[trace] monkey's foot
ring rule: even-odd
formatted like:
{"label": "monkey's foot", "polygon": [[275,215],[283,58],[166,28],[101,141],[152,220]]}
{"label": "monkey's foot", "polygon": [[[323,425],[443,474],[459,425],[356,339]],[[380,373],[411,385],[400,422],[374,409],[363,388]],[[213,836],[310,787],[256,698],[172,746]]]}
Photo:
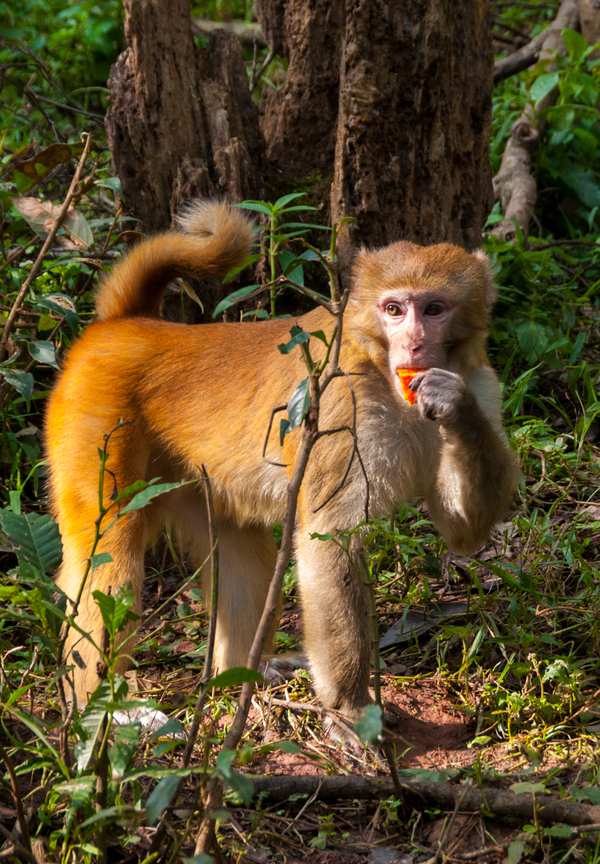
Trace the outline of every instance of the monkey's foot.
{"label": "monkey's foot", "polygon": [[308,660],[301,654],[283,654],[268,659],[259,663],[259,670],[269,685],[278,685],[294,679],[297,669],[308,669]]}

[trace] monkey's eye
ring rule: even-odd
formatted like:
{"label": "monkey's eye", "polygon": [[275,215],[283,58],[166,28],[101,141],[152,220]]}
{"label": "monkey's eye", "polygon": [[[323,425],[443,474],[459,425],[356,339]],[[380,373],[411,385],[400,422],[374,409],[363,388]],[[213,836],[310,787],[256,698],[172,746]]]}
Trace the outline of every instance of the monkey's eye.
{"label": "monkey's eye", "polygon": [[386,313],[391,317],[399,317],[402,313],[402,309],[398,304],[394,303],[387,303],[385,309]]}
{"label": "monkey's eye", "polygon": [[431,303],[425,310],[425,314],[429,316],[438,316],[444,311],[442,305],[435,303]]}

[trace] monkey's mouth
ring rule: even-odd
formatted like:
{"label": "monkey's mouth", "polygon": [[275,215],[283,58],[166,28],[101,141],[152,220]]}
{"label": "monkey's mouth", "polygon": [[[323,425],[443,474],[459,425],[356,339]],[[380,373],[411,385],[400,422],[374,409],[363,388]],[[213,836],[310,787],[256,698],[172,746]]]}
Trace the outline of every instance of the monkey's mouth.
{"label": "monkey's mouth", "polygon": [[415,404],[417,394],[408,387],[410,383],[416,375],[427,370],[424,368],[401,368],[396,370],[399,377],[401,387],[404,400],[411,405]]}

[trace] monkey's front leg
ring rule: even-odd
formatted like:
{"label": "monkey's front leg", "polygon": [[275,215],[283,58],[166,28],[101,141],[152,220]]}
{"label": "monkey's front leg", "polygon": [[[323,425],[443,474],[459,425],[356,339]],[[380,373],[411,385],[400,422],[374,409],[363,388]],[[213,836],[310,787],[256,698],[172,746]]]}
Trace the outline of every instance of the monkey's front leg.
{"label": "monkey's front leg", "polygon": [[368,592],[362,581],[359,570],[354,566],[347,553],[333,542],[310,539],[310,532],[323,529],[313,527],[301,512],[296,545],[296,559],[304,622],[304,652],[308,658],[313,684],[317,697],[325,707],[338,709],[348,717],[357,718],[364,706],[372,701],[368,692],[371,664],[371,628]]}
{"label": "monkey's front leg", "polygon": [[481,402],[460,376],[446,370],[433,368],[416,376],[409,386],[417,392],[418,409],[423,417],[440,423],[442,442],[441,458],[434,486],[427,498],[432,516],[450,547],[458,552],[469,553],[486,540],[493,525],[504,517],[509,508],[517,475],[516,461],[501,430],[498,385],[492,370],[483,368],[472,373],[480,391]]}

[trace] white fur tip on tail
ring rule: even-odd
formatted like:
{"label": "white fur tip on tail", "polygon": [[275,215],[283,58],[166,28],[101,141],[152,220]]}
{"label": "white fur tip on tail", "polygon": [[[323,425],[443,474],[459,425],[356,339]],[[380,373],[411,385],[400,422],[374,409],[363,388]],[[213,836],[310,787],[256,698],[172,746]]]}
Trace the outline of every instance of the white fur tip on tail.
{"label": "white fur tip on tail", "polygon": [[177,216],[176,220],[180,228],[186,233],[201,237],[209,237],[225,230],[229,231],[233,230],[249,232],[253,224],[251,219],[242,211],[224,202],[207,199],[197,199],[189,202]]}

